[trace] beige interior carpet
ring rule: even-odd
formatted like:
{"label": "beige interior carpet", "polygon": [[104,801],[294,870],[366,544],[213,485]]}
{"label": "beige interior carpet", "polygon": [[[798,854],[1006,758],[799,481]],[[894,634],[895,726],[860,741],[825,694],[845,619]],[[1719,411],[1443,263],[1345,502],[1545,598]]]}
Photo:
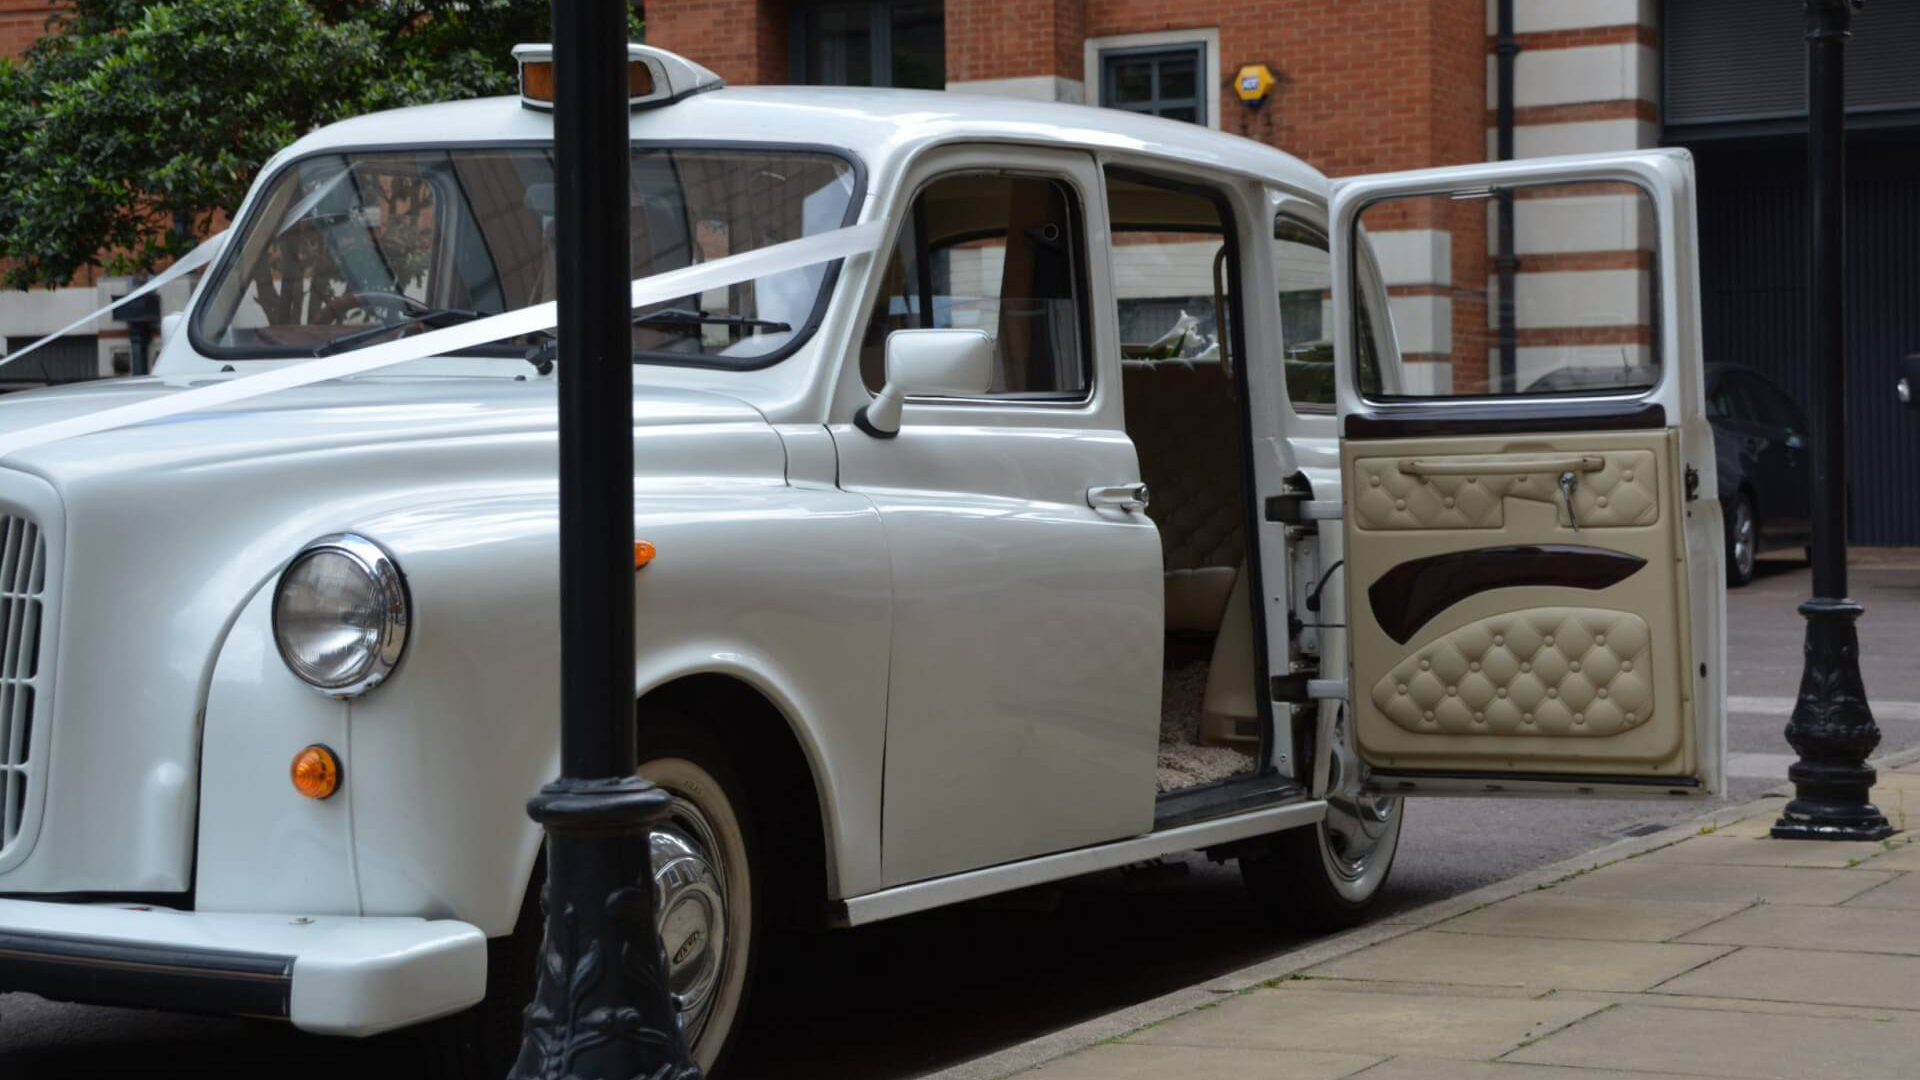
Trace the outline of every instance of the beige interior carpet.
{"label": "beige interior carpet", "polygon": [[1253,758],[1243,751],[1227,747],[1200,745],[1199,732],[1209,665],[1207,661],[1195,661],[1183,667],[1166,672],[1163,677],[1163,695],[1157,775],[1157,791],[1164,793],[1211,782],[1254,769]]}

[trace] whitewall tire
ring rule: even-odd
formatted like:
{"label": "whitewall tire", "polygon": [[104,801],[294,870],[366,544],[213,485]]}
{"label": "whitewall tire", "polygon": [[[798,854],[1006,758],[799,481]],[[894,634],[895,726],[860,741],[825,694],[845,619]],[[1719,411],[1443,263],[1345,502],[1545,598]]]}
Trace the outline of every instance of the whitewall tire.
{"label": "whitewall tire", "polygon": [[642,758],[637,771],[674,796],[670,815],[655,827],[651,847],[656,902],[670,985],[692,1053],[704,1073],[712,1076],[725,1059],[739,1029],[761,939],[762,911],[753,860],[753,837],[743,789],[719,748],[694,732],[672,729],[642,733]]}

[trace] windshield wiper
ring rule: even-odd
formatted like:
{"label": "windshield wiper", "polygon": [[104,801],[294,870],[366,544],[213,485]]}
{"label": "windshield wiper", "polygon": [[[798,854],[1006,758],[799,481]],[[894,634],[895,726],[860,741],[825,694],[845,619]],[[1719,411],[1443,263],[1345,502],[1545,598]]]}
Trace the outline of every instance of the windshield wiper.
{"label": "windshield wiper", "polygon": [[437,329],[486,317],[483,313],[465,309],[424,309],[410,314],[399,320],[369,327],[333,338],[312,350],[313,357],[327,357],[362,341],[416,325],[424,324]]}
{"label": "windshield wiper", "polygon": [[788,323],[729,313],[717,313],[680,308],[668,308],[634,315],[632,321],[635,326],[651,324],[682,325],[703,325],[707,324],[785,332],[791,331],[792,327]]}

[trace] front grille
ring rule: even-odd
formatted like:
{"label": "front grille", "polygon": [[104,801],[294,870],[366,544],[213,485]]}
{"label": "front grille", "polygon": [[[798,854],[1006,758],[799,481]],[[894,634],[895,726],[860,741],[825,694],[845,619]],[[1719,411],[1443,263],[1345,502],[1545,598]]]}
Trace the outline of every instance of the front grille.
{"label": "front grille", "polygon": [[20,837],[28,808],[29,760],[37,696],[46,577],[46,544],[43,532],[31,519],[18,516],[0,516],[0,854],[6,854]]}

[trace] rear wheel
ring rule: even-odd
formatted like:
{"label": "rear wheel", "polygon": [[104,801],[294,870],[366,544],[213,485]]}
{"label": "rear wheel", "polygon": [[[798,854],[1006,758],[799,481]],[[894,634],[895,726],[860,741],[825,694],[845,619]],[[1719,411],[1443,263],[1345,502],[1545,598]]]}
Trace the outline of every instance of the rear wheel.
{"label": "rear wheel", "polygon": [[1401,799],[1365,797],[1329,798],[1327,818],[1312,826],[1293,829],[1274,837],[1274,848],[1266,854],[1240,858],[1243,883],[1260,905],[1279,908],[1321,929],[1342,929],[1359,924],[1382,893],[1392,867],[1400,838],[1404,803]]}
{"label": "rear wheel", "polygon": [[1729,585],[1737,587],[1747,584],[1754,576],[1759,538],[1758,518],[1751,497],[1742,491],[1736,498],[1726,517],[1727,572]]}

